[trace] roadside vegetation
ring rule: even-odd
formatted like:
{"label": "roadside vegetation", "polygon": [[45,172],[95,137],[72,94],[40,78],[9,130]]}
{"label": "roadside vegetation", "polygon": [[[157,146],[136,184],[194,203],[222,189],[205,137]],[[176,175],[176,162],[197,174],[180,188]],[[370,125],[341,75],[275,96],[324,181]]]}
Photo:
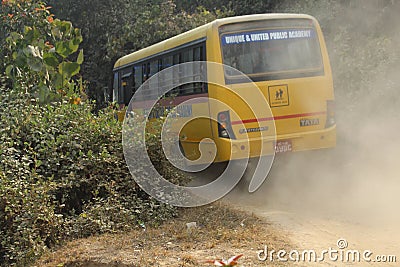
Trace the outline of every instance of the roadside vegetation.
{"label": "roadside vegetation", "polygon": [[[62,266],[67,267],[87,266],[100,267],[105,266],[124,267],[147,266],[215,266],[212,262],[216,260],[227,260],[236,255],[242,255],[238,261],[239,266],[259,266],[266,263],[270,266],[290,266],[290,264],[276,261],[272,262],[267,261],[263,262],[258,259],[258,252],[268,246],[268,251],[290,248],[284,232],[271,224],[244,211],[236,210],[218,203],[212,205],[196,208],[180,209],[177,218],[168,221],[158,227],[153,227],[134,229],[128,233],[118,234],[108,234],[76,240],[68,243],[58,250],[46,254],[34,265],[40,267]],[[260,254],[261,259],[265,254]]]}
{"label": "roadside vegetation", "polygon": [[[176,209],[153,200],[136,185],[130,175],[123,158],[121,136],[121,125],[114,120],[114,111],[107,102],[111,78],[112,65],[118,57],[221,17],[254,13],[279,12],[307,13],[313,15],[320,21],[329,50],[334,75],[339,123],[346,128],[346,117],[365,112],[365,118],[382,114],[399,117],[396,108],[400,103],[396,88],[397,72],[400,62],[399,51],[397,47],[400,37],[396,27],[399,2],[387,0],[319,1],[315,0],[291,1],[227,1],[192,0],[188,1],[166,0],[143,1],[103,0],[74,1],[2,0],[0,19],[0,266],[29,266],[45,252],[69,240],[107,233],[118,233],[134,230],[133,235],[167,222],[164,230],[148,230],[154,232],[147,245],[156,247],[156,236],[176,222],[181,223],[169,232],[182,235],[167,235],[173,245],[177,244],[180,255],[194,266],[205,254],[193,259],[182,248],[196,249],[192,242],[209,253],[217,246],[218,238],[206,242],[208,229],[216,237],[222,233],[222,238],[240,244],[234,240],[237,233],[242,235],[243,244],[251,244],[248,236],[260,222],[251,217],[251,228],[244,230],[236,223],[246,219],[234,212],[233,224],[218,224],[221,228],[213,229],[206,223],[193,234],[187,234],[183,223],[192,218]],[[155,165],[173,175],[177,183],[184,181],[180,173],[175,173],[160,155]],[[155,145],[150,145],[151,153],[160,154]],[[197,211],[203,215],[207,207]],[[168,255],[177,252],[173,248]],[[267,237],[260,235],[259,240]]]}
{"label": "roadside vegetation", "polygon": [[94,113],[95,105],[85,94],[86,86],[79,73],[84,57],[80,45],[83,39],[80,30],[73,27],[71,22],[56,19],[46,4],[36,1],[2,1],[2,11],[7,14],[2,22],[6,30],[2,45],[4,74],[1,79],[0,110],[0,255],[2,266],[14,265],[21,266],[28,266],[45,251],[68,239],[84,237],[96,234],[126,231],[133,228],[159,224],[176,215],[176,209],[157,202],[141,191],[130,176],[122,154],[121,125],[114,118],[114,111],[109,108]]}

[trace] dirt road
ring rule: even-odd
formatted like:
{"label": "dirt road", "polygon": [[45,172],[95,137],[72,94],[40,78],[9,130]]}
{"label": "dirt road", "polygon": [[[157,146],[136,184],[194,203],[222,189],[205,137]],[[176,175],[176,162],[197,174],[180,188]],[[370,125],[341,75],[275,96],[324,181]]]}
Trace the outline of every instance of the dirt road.
{"label": "dirt road", "polygon": [[[243,182],[223,200],[263,217],[275,223],[279,228],[288,233],[288,240],[295,244],[297,250],[315,250],[319,258],[323,250],[336,249],[339,257],[336,261],[334,253],[330,259],[329,254],[325,254],[323,262],[313,263],[300,261],[299,266],[400,266],[400,231],[398,227],[400,220],[398,204],[400,199],[399,192],[400,182],[397,178],[399,166],[395,164],[394,159],[399,158],[396,146],[386,150],[383,158],[371,153],[357,154],[340,149],[277,156],[268,178],[257,192],[251,194],[247,193],[247,183]],[[349,250],[357,250],[360,254],[360,262],[354,262]],[[390,256],[396,256],[397,263],[387,263],[395,259]],[[339,259],[342,251],[344,252],[343,260]],[[369,262],[363,259],[363,253],[366,253],[365,257]]]}

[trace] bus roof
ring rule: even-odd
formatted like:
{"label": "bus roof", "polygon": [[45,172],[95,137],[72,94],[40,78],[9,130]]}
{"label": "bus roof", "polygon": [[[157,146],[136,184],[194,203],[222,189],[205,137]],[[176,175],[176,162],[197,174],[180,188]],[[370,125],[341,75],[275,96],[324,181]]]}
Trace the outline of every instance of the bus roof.
{"label": "bus roof", "polygon": [[159,53],[198,39],[205,38],[208,30],[215,27],[217,28],[222,25],[235,23],[247,21],[252,21],[272,19],[279,19],[302,18],[310,19],[315,20],[312,16],[303,14],[277,13],[270,13],[264,14],[247,15],[217,19],[211,22],[201,26],[175,36],[137,51],[122,57],[115,62],[114,69],[116,69],[132,63],[151,56],[152,55]]}

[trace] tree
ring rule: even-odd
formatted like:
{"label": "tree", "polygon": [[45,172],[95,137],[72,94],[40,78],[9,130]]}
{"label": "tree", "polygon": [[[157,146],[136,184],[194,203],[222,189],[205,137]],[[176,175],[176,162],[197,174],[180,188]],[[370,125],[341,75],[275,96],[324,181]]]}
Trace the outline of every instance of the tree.
{"label": "tree", "polygon": [[14,89],[23,90],[28,93],[37,98],[42,102],[54,101],[64,95],[72,96],[77,88],[76,83],[72,78],[80,72],[80,66],[83,61],[83,49],[78,52],[82,37],[80,30],[73,27],[71,22],[54,19],[54,15],[49,12],[50,7],[40,1],[27,1],[17,0],[15,1],[2,1],[2,12],[6,18],[3,22],[5,31],[2,34],[5,38],[1,45],[4,56],[3,63],[6,75],[12,80]]}
{"label": "tree", "polygon": [[102,0],[75,1],[71,2],[56,0],[50,0],[51,4],[57,17],[70,20],[81,29],[84,39],[83,46],[86,58],[83,67],[83,78],[89,82],[89,96],[97,100],[99,108],[104,105],[104,89],[111,89],[112,68],[116,60],[120,57],[155,43],[213,20],[226,14],[218,10],[209,11],[202,7],[195,8],[189,12],[178,8],[173,0],[156,0],[152,1],[138,0],[127,1],[123,0],[108,1]]}

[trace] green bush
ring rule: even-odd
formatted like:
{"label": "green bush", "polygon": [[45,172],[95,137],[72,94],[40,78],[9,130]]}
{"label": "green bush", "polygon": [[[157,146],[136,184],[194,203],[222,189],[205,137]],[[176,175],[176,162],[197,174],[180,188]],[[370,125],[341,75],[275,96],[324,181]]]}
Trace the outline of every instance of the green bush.
{"label": "green bush", "polygon": [[[1,13],[5,19],[0,22],[0,35],[5,37],[0,41],[2,57],[0,67],[0,75],[5,72],[8,79],[0,78],[0,246],[1,266],[26,266],[48,248],[67,239],[109,232],[126,231],[133,227],[145,227],[149,224],[157,224],[175,215],[175,208],[158,203],[138,187],[129,172],[124,159],[122,147],[121,124],[114,119],[113,110],[109,109],[93,114],[94,103],[82,102],[81,96],[85,88],[83,82],[76,79],[83,61],[83,52],[79,48],[82,38],[79,30],[74,28],[70,22],[54,19],[45,3],[38,0],[30,1],[1,1]],[[149,153],[154,156],[154,164],[179,182],[180,177],[167,162],[158,146],[159,142],[153,135],[149,135]],[[138,168],[137,173],[144,176],[144,170]]]}
{"label": "green bush", "polygon": [[[144,227],[148,224],[157,224],[175,215],[175,208],[159,203],[140,190],[129,173],[123,156],[121,134],[121,124],[114,119],[112,110],[106,110],[94,115],[91,111],[94,105],[86,104],[73,105],[67,101],[43,105],[38,104],[26,94],[1,87],[0,104],[0,251],[0,257],[4,260],[2,265],[26,265],[48,248],[62,240],[108,232],[125,231],[134,227]],[[162,167],[165,162],[161,159],[155,163]],[[162,153],[159,148],[156,153]]]}

